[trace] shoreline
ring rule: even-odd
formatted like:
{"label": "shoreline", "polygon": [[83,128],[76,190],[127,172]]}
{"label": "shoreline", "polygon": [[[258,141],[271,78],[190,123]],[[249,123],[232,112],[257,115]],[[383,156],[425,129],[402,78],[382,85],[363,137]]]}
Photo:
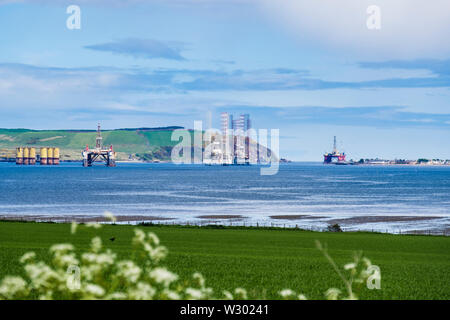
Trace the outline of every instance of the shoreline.
{"label": "shoreline", "polygon": [[[406,223],[416,222],[432,222],[439,219],[446,219],[449,217],[437,216],[427,216],[383,215],[377,216],[371,215],[365,216],[359,215],[351,217],[328,217],[321,215],[271,215],[268,220],[252,221],[247,216],[237,215],[217,215],[212,214],[206,215],[195,216],[196,220],[184,220],[166,216],[144,215],[115,215],[117,225],[124,225],[129,224],[133,225],[146,224],[166,225],[195,226],[201,227],[208,226],[212,226],[217,228],[232,227],[298,229],[311,231],[326,232],[328,226],[339,224],[344,232],[368,232],[392,234],[419,234],[450,235],[450,224],[446,223],[439,227],[435,227],[423,228],[419,225],[406,225]],[[22,215],[4,214],[0,216],[0,222],[24,222],[47,223],[112,223],[110,219],[102,215],[46,215],[42,214],[28,215]],[[389,226],[390,223],[405,223],[399,227]],[[387,223],[382,227],[376,225],[380,223]]]}
{"label": "shoreline", "polygon": [[[345,166],[348,167],[361,167],[359,166],[366,167],[450,167],[450,162],[449,164],[425,163],[417,164],[419,163],[402,164],[390,163],[346,163]],[[116,160],[115,163],[132,164],[174,164],[172,161],[168,160],[146,161],[142,160]],[[334,166],[340,166],[335,163],[326,164],[322,162],[318,161],[294,161],[286,162],[280,161],[279,165],[306,164],[321,165],[325,167]],[[83,160],[73,159],[75,160],[64,160],[60,159],[60,164],[65,163],[82,163]],[[0,163],[15,163],[15,159],[8,158],[10,159],[0,159]],[[253,164],[258,166],[261,165],[266,165],[264,164]],[[40,166],[38,161],[35,166]],[[206,165],[208,164],[201,163],[201,165]],[[188,163],[183,165],[189,165]],[[200,165],[198,164],[192,164],[195,165]]]}
{"label": "shoreline", "polygon": [[[111,226],[128,227],[134,226],[141,227],[173,228],[190,229],[204,229],[227,230],[257,230],[266,231],[307,232],[336,234],[373,234],[399,236],[399,235],[408,236],[423,236],[446,237],[450,237],[450,230],[446,232],[440,232],[429,230],[410,230],[399,233],[378,231],[376,230],[344,230],[340,232],[332,231],[325,229],[311,229],[299,227],[285,227],[278,225],[254,225],[232,224],[228,225],[222,224],[213,224],[209,223],[199,224],[186,223],[186,224],[173,222],[168,224],[166,219],[158,219],[146,221],[137,221],[133,224],[129,223],[114,223],[105,218],[103,222],[97,221],[76,221],[81,225],[88,223],[97,222],[101,224],[106,224]],[[64,224],[68,225],[73,222],[68,221],[47,221],[25,220],[16,219],[10,220],[0,218],[0,223],[12,223],[49,224]]]}

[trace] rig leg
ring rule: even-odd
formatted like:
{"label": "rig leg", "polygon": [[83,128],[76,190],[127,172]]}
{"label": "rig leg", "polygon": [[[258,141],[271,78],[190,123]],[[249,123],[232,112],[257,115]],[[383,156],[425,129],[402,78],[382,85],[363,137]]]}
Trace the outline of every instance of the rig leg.
{"label": "rig leg", "polygon": [[89,167],[93,166],[92,165],[92,159],[91,154],[88,154],[87,165]]}
{"label": "rig leg", "polygon": [[109,167],[115,167],[116,165],[115,166],[115,161],[114,157],[113,157],[110,155],[107,156],[107,161],[106,165]]}

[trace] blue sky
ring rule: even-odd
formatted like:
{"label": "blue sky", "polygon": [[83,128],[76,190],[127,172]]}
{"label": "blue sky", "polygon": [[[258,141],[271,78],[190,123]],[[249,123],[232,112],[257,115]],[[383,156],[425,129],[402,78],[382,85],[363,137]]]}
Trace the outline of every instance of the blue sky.
{"label": "blue sky", "polygon": [[[280,155],[295,160],[320,160],[323,152],[330,149],[333,135],[337,135],[340,147],[353,159],[372,157],[395,158],[450,158],[450,44],[445,40],[450,30],[450,3],[439,0],[427,5],[418,0],[376,1],[327,0],[311,1],[228,0],[80,1],[20,1],[0,0],[0,128],[62,129],[93,128],[99,120],[105,128],[181,125],[192,129],[194,120],[208,120],[208,112],[212,113],[214,126],[219,127],[219,112],[249,113],[255,128],[280,128]],[[77,3],[81,9],[81,30],[66,29],[66,6]],[[380,5],[381,13],[381,30],[368,30],[366,7],[372,4]]]}

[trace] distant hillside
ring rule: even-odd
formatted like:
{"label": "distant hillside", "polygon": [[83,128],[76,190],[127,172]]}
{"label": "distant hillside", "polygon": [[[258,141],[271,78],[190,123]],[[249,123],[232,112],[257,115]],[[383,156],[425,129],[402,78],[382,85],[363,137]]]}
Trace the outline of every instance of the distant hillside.
{"label": "distant hillside", "polygon": [[[10,154],[17,146],[33,146],[38,148],[47,146],[58,147],[61,149],[61,160],[77,160],[81,159],[81,152],[87,144],[91,147],[95,146],[96,130],[40,130],[18,129],[0,129],[0,152],[5,153],[9,151]],[[166,127],[164,128],[149,128],[106,130],[102,131],[103,143],[106,146],[113,145],[118,155],[118,160],[138,159],[145,156],[146,160],[167,160],[170,156],[170,151],[177,141],[171,141],[171,136],[174,129],[185,129],[182,127]]]}
{"label": "distant hillside", "polygon": [[[117,153],[117,160],[124,160],[169,161],[172,148],[179,142],[177,141],[171,141],[172,132],[176,129],[182,129],[187,131],[191,134],[192,142],[194,131],[179,127],[174,126],[170,127],[146,128],[128,128],[102,131],[103,143],[106,146],[113,145],[114,149]],[[19,129],[0,129],[0,157],[14,157],[14,149],[19,146],[48,147],[59,147],[61,150],[61,160],[81,160],[81,152],[87,144],[91,147],[95,146],[96,130],[41,130]]]}

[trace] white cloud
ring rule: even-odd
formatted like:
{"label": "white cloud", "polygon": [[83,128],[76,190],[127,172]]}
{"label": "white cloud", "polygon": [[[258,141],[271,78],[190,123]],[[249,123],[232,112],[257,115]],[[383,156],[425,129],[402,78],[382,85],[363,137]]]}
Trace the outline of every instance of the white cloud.
{"label": "white cloud", "polygon": [[[386,59],[398,58],[409,59],[424,57],[443,58],[450,54],[450,42],[446,41],[450,28],[450,1],[446,0],[425,1],[421,0],[323,0],[287,0],[281,1],[261,0],[261,4],[268,16],[286,27],[300,39],[316,42],[330,49],[338,49],[357,58]],[[381,30],[369,30],[366,25],[367,16],[366,10],[369,5],[377,5],[381,10]]]}

